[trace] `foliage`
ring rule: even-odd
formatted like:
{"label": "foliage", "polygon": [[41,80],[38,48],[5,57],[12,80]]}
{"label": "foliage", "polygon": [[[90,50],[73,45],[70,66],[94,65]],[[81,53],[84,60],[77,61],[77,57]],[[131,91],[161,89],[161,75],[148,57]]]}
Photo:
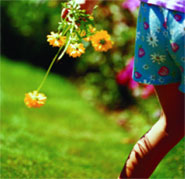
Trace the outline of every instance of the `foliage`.
{"label": "foliage", "polygon": [[[136,101],[129,89],[116,83],[116,77],[117,73],[126,66],[128,59],[134,55],[135,30],[137,11],[131,12],[128,10],[122,8],[122,1],[101,1],[98,7],[94,11],[94,17],[97,30],[104,29],[110,33],[114,42],[113,48],[110,52],[106,53],[95,52],[89,45],[89,43],[85,43],[86,53],[80,59],[74,60],[68,57],[64,56],[64,59],[58,64],[57,64],[53,70],[61,74],[69,76],[79,87],[84,97],[86,97],[91,103],[102,104],[110,108],[124,108],[136,102]],[[46,35],[54,29],[56,29],[60,20],[61,5],[61,1],[39,1],[33,0],[31,1],[14,1],[2,2],[3,17],[2,20],[2,53],[14,59],[28,59],[34,64],[40,65],[47,68],[52,58],[56,52],[56,50],[49,47],[46,41]],[[13,39],[14,41],[14,47],[9,42]]]}
{"label": "foliage", "polygon": [[46,36],[53,28],[57,28],[60,17],[59,12],[60,14],[61,6],[51,6],[54,1],[46,3],[47,2],[32,0],[33,1],[27,0],[29,1],[1,1],[1,28],[2,40],[1,38],[2,46],[2,53],[5,55],[10,57],[14,59],[23,59],[31,62],[31,63],[45,67],[47,67],[51,59],[51,54],[57,51],[49,48],[46,40]]}
{"label": "foliage", "polygon": [[[115,79],[117,74],[120,70],[126,66],[127,60],[129,57],[133,56],[134,52],[135,30],[135,26],[136,20],[134,15],[130,12],[122,9],[120,1],[109,1],[105,2],[102,2],[99,6],[94,12],[96,24],[99,28],[103,28],[107,30],[111,35],[114,42],[115,42],[113,48],[110,52],[102,54],[95,52],[90,48],[88,49],[88,53],[84,54],[81,59],[77,65],[77,73],[82,76],[80,83],[82,84],[81,89],[86,97],[92,102],[96,99],[100,100],[102,103],[110,108],[116,108],[125,107],[133,103],[133,99],[130,93],[127,89],[123,87],[118,85]],[[130,15],[130,18],[127,18],[128,14]]]}

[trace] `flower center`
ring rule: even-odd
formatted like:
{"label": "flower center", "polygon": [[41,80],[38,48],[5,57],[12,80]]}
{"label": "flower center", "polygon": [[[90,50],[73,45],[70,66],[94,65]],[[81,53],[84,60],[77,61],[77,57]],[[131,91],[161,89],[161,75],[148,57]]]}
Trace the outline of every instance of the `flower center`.
{"label": "flower center", "polygon": [[78,43],[75,47],[75,50],[78,51],[79,50],[79,46]]}
{"label": "flower center", "polygon": [[58,34],[56,37],[56,40],[60,40],[60,36]]}
{"label": "flower center", "polygon": [[105,39],[102,39],[98,42],[103,45],[106,43]]}

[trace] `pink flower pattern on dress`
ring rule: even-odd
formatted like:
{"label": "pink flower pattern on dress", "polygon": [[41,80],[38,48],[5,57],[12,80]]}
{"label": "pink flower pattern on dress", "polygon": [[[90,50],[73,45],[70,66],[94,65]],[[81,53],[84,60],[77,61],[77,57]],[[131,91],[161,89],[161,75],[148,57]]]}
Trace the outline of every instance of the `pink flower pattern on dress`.
{"label": "pink flower pattern on dress", "polygon": [[[179,87],[180,91],[185,92],[185,80],[184,68],[185,64],[184,45],[185,31],[184,29],[185,17],[183,13],[166,9],[162,7],[153,5],[153,3],[149,4],[147,3],[141,2],[138,21],[136,34],[140,34],[139,35],[136,40],[135,47],[135,57],[133,77],[134,80],[140,83],[146,84],[161,85],[178,82],[181,82]],[[157,0],[150,0],[151,3]]]}

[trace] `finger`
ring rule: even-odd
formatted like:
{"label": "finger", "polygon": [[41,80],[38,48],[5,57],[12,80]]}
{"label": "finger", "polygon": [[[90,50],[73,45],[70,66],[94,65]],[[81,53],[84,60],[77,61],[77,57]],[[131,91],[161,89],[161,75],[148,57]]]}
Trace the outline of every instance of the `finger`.
{"label": "finger", "polygon": [[64,8],[61,12],[61,18],[65,18],[67,15],[69,11],[68,9]]}

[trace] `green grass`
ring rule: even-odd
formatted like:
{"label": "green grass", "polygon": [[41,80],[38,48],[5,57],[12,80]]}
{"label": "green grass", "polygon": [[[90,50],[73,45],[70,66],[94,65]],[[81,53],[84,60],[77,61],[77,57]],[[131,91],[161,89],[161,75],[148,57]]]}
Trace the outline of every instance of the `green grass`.
{"label": "green grass", "polygon": [[[151,125],[147,121],[145,116],[139,110],[131,111],[125,111],[123,117],[129,118],[129,131],[117,125],[115,116],[110,117],[97,111],[95,108],[82,98],[76,87],[68,81],[58,75],[50,74],[42,90],[48,97],[46,105],[38,109],[29,109],[25,106],[23,101],[25,93],[36,89],[44,75],[45,71],[20,62],[14,62],[2,57],[1,62],[1,130],[0,136],[1,148],[0,158],[1,162],[1,178],[96,178],[117,178],[122,166],[135,142],[124,142],[129,138],[134,138],[134,141],[140,137],[144,131],[147,131]],[[153,178],[183,178],[184,156],[183,152],[184,148],[184,144],[182,140],[165,158],[161,163],[153,175]]]}

